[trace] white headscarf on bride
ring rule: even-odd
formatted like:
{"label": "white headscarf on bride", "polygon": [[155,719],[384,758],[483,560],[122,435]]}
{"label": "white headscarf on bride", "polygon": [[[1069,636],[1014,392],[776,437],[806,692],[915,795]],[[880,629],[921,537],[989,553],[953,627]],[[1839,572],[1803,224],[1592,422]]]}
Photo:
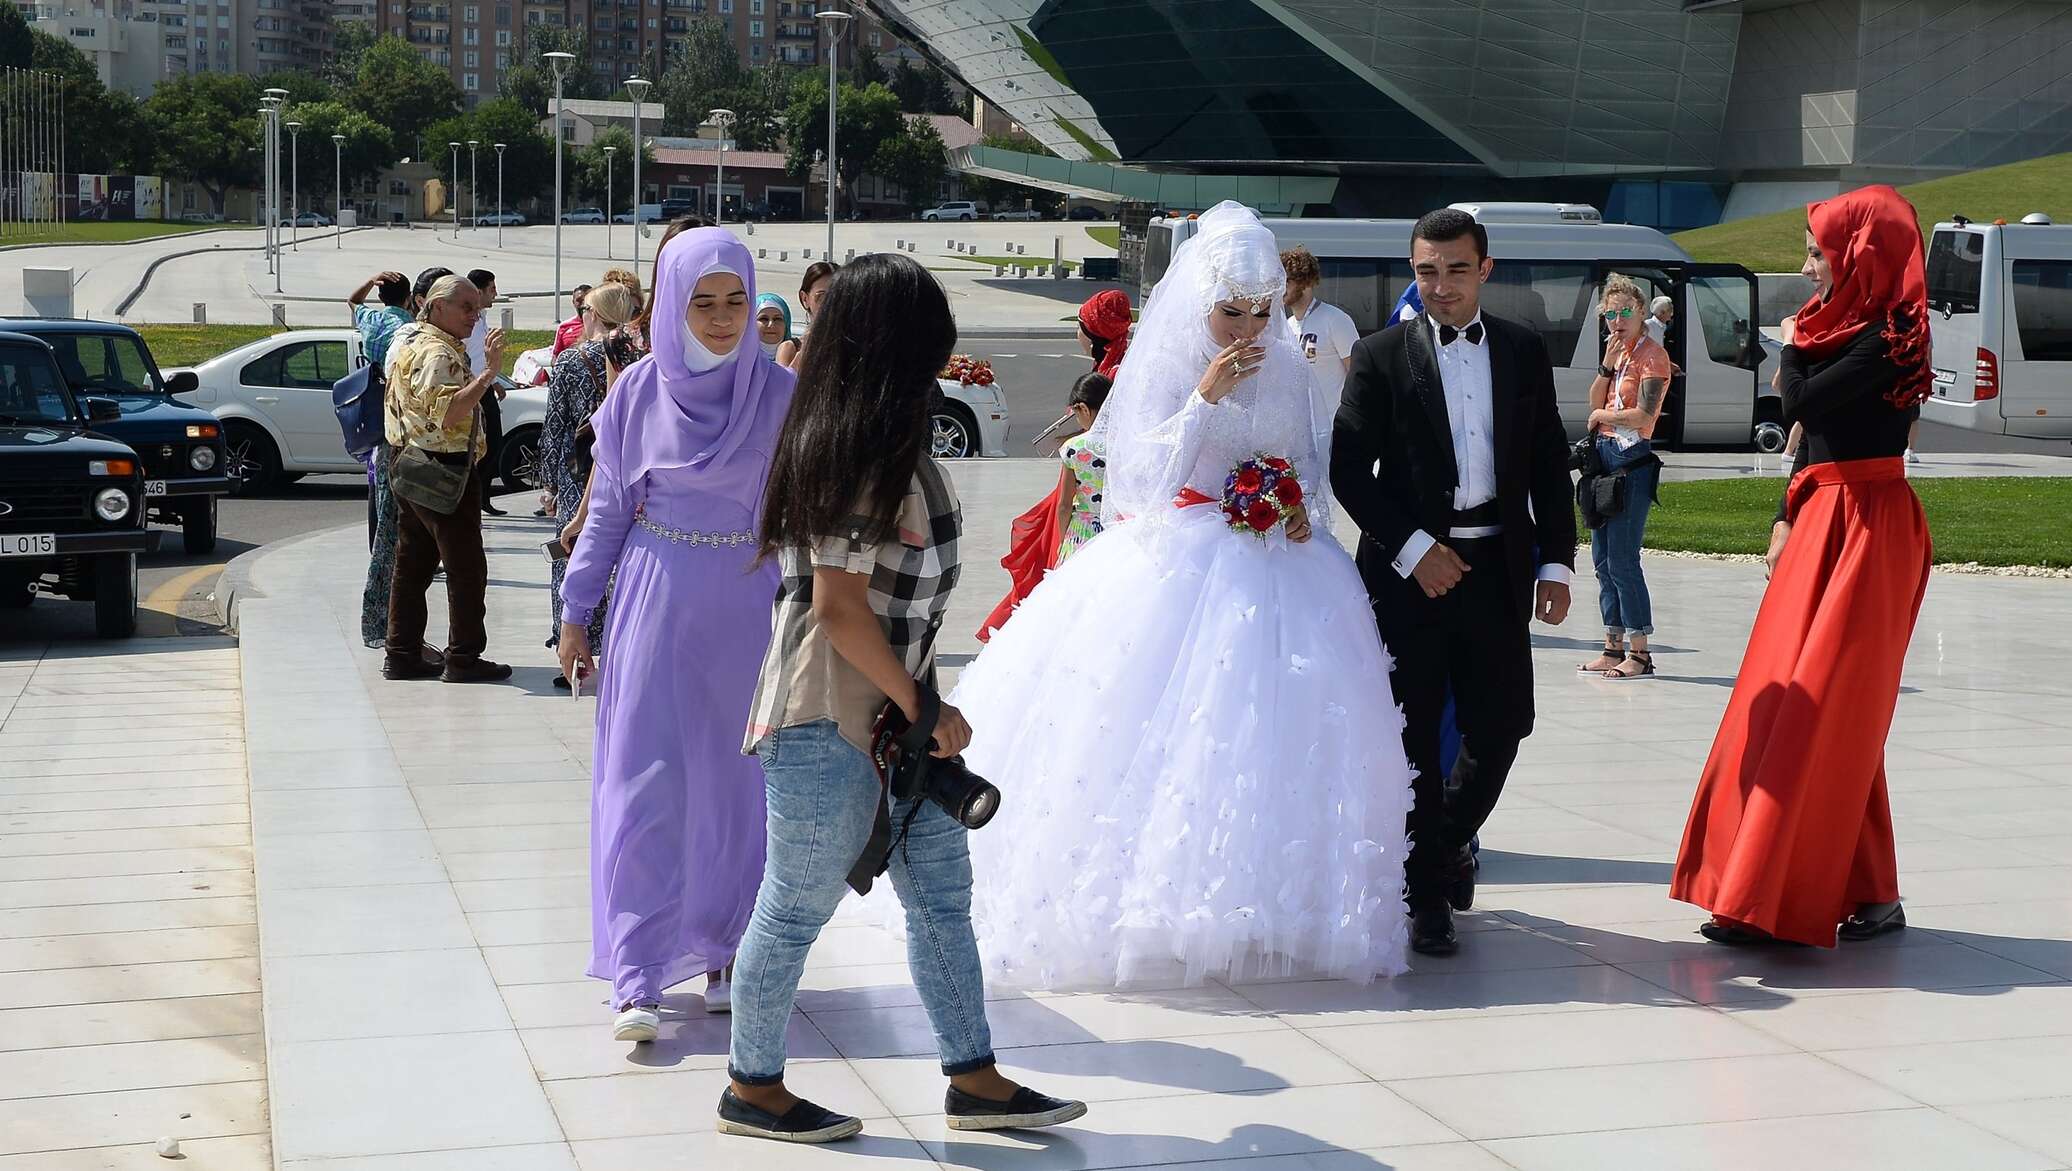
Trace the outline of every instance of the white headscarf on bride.
{"label": "white headscarf on bride", "polygon": [[[1295,461],[1315,513],[1325,499],[1328,474],[1313,437],[1329,432],[1330,421],[1312,419],[1311,370],[1280,323],[1286,279],[1275,238],[1253,209],[1225,200],[1200,217],[1198,232],[1175,251],[1169,268],[1149,296],[1128,354],[1090,436],[1105,449],[1107,476],[1103,505],[1103,523],[1172,514],[1174,498],[1193,472],[1180,418],[1217,348],[1209,331],[1211,314],[1221,301],[1270,302],[1271,325],[1253,342],[1267,351],[1262,366],[1215,409],[1272,416],[1271,423],[1294,422],[1279,416],[1299,412],[1307,450],[1274,451]],[[1255,433],[1294,435],[1290,426],[1262,427],[1269,419],[1251,418]],[[1323,532],[1325,520],[1313,514],[1313,526]]]}

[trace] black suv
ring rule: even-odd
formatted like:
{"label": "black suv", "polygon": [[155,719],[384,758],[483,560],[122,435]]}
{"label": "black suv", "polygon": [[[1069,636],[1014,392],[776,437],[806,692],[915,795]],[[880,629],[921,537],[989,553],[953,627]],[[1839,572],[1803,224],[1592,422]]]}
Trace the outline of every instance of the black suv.
{"label": "black suv", "polygon": [[39,338],[0,331],[0,607],[19,608],[31,604],[37,591],[94,602],[96,632],[103,637],[127,637],[136,631],[137,557],[146,547],[144,476],[131,447],[92,430],[120,418],[120,407],[111,399],[87,399],[84,412],[68,388],[50,346]]}
{"label": "black suv", "polygon": [[187,372],[163,379],[147,346],[133,328],[110,322],[63,319],[0,319],[0,330],[37,336],[50,345],[73,393],[78,399],[101,398],[116,403],[120,417],[94,423],[96,430],[127,443],[142,461],[149,520],[182,528],[185,551],[192,556],[212,552],[216,546],[219,498],[232,491],[221,424],[211,413],[172,397],[196,389],[196,376]]}

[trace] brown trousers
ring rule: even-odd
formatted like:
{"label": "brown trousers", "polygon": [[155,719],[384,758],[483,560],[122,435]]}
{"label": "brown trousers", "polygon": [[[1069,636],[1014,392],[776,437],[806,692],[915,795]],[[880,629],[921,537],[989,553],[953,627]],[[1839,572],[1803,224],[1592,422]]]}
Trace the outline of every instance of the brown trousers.
{"label": "brown trousers", "polygon": [[449,621],[445,652],[449,660],[479,659],[488,644],[485,624],[487,570],[478,497],[469,491],[452,514],[442,514],[398,497],[397,541],[384,654],[392,662],[411,662],[421,657],[428,620],[427,592],[442,562],[446,568]]}

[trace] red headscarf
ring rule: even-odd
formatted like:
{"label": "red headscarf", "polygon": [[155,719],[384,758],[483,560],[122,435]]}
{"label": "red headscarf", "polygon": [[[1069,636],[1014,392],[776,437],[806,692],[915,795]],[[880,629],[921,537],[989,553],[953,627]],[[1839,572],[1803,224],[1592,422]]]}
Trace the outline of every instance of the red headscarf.
{"label": "red headscarf", "polygon": [[1126,294],[1118,290],[1110,289],[1096,294],[1083,303],[1077,313],[1080,324],[1090,336],[1107,342],[1096,371],[1113,379],[1127,347],[1129,331],[1132,321],[1131,305]]}
{"label": "red headscarf", "polygon": [[1924,250],[1916,208],[1891,186],[1872,185],[1808,206],[1808,223],[1814,239],[1831,267],[1833,283],[1830,297],[1810,299],[1796,317],[1794,345],[1816,359],[1836,353],[1868,327],[1879,327],[1903,375],[1887,396],[1897,407],[1913,406],[1929,396],[1932,386]]}

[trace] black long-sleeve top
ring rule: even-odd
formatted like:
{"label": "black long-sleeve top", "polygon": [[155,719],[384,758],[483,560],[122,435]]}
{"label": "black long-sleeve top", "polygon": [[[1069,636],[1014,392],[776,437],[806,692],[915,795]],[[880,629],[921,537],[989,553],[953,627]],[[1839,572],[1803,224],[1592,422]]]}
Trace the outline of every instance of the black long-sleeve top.
{"label": "black long-sleeve top", "polygon": [[[1812,362],[1797,346],[1788,346],[1781,352],[1779,385],[1785,422],[1802,424],[1803,432],[1790,474],[1817,463],[1901,456],[1906,449],[1910,427],[1919,414],[1919,407],[1897,408],[1886,396],[1901,377],[1901,368],[1890,359],[1882,328],[1872,325],[1827,359]],[[1786,519],[1782,500],[1775,520]]]}

